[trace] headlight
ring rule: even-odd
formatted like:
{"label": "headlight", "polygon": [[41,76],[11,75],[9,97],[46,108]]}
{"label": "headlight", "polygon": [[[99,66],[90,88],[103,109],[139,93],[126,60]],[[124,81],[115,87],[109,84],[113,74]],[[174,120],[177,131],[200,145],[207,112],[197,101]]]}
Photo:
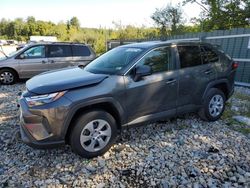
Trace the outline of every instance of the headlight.
{"label": "headlight", "polygon": [[61,97],[66,93],[66,91],[62,91],[62,92],[51,93],[51,94],[40,95],[29,97],[25,97],[25,99],[30,107],[35,106],[37,106],[53,102],[54,101],[55,101]]}

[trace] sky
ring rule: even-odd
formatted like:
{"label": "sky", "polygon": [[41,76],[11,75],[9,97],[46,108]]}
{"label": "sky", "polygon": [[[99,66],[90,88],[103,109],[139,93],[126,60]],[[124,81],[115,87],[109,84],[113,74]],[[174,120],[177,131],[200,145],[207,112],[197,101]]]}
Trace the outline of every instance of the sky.
{"label": "sky", "polygon": [[[106,28],[110,28],[114,27],[113,22],[121,23],[123,25],[146,26],[147,28],[155,25],[150,17],[157,8],[162,8],[171,2],[173,6],[182,1],[180,0],[41,0],[0,0],[0,19],[4,18],[12,20],[16,18],[21,18],[25,19],[29,16],[34,16],[37,20],[50,21],[57,23],[61,21],[65,22],[75,16],[78,18],[82,27],[97,28],[101,27]],[[190,18],[200,15],[199,14],[201,10],[199,6],[195,4],[188,4],[182,8],[184,13],[183,16],[188,22]]]}

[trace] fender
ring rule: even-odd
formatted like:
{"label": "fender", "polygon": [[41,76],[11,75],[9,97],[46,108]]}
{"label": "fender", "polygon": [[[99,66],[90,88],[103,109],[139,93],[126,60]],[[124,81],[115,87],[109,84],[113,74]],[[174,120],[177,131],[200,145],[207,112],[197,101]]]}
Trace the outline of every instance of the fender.
{"label": "fender", "polygon": [[220,80],[215,80],[209,83],[206,88],[203,94],[202,98],[202,102],[203,102],[209,90],[210,89],[214,87],[215,85],[220,84],[226,84],[227,89],[229,92],[229,94],[231,90],[230,87],[231,89],[229,81],[226,79],[218,79]]}
{"label": "fender", "polygon": [[97,105],[103,103],[109,103],[114,106],[118,113],[121,121],[121,125],[123,125],[124,124],[126,120],[126,116],[124,110],[118,101],[111,97],[104,97],[106,98],[101,98],[95,99],[88,101],[84,101],[77,104],[71,105],[74,107],[70,109],[67,117],[65,122],[64,123],[62,132],[64,137],[65,137],[71,122],[73,117],[75,114],[79,109],[93,105]]}

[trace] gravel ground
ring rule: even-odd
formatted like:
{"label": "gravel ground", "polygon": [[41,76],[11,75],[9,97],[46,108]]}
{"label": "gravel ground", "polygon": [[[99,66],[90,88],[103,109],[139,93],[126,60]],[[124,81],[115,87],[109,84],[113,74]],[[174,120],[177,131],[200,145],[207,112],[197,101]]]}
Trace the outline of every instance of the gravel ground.
{"label": "gravel ground", "polygon": [[242,115],[247,116],[249,113],[248,109],[250,101],[249,97],[250,89],[237,88],[234,97],[228,102],[227,109],[221,120],[211,123],[205,122],[199,119],[195,114],[191,114],[164,122],[160,122],[141,127],[126,129],[115,145],[103,156],[89,160],[81,158],[73,153],[69,146],[50,150],[38,150],[30,148],[21,142],[18,132],[19,119],[19,112],[17,107],[17,94],[24,89],[24,83],[11,86],[0,86],[0,187],[118,187],[192,187],[196,188],[203,187],[250,187],[250,144],[249,127],[232,119],[232,115]]}

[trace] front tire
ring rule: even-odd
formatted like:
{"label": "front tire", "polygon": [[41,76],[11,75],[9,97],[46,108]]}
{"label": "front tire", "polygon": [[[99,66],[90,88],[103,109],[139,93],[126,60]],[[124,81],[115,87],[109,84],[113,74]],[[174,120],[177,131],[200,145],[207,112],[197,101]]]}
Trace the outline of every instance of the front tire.
{"label": "front tire", "polygon": [[6,69],[1,69],[0,72],[0,83],[4,85],[10,85],[14,84],[17,80],[17,75],[13,70],[9,69],[8,69],[4,68]]}
{"label": "front tire", "polygon": [[204,101],[203,106],[198,113],[201,118],[202,119],[208,121],[215,121],[219,119],[222,115],[224,111],[225,107],[225,103],[226,99],[224,94],[221,90],[214,88],[213,88],[209,90],[206,96]]}
{"label": "front tire", "polygon": [[117,128],[115,119],[108,113],[100,110],[91,111],[84,114],[77,119],[75,123],[72,131],[70,137],[70,144],[73,151],[81,156],[85,158],[92,158],[103,154],[110,149],[114,142],[116,138],[117,134]]}

